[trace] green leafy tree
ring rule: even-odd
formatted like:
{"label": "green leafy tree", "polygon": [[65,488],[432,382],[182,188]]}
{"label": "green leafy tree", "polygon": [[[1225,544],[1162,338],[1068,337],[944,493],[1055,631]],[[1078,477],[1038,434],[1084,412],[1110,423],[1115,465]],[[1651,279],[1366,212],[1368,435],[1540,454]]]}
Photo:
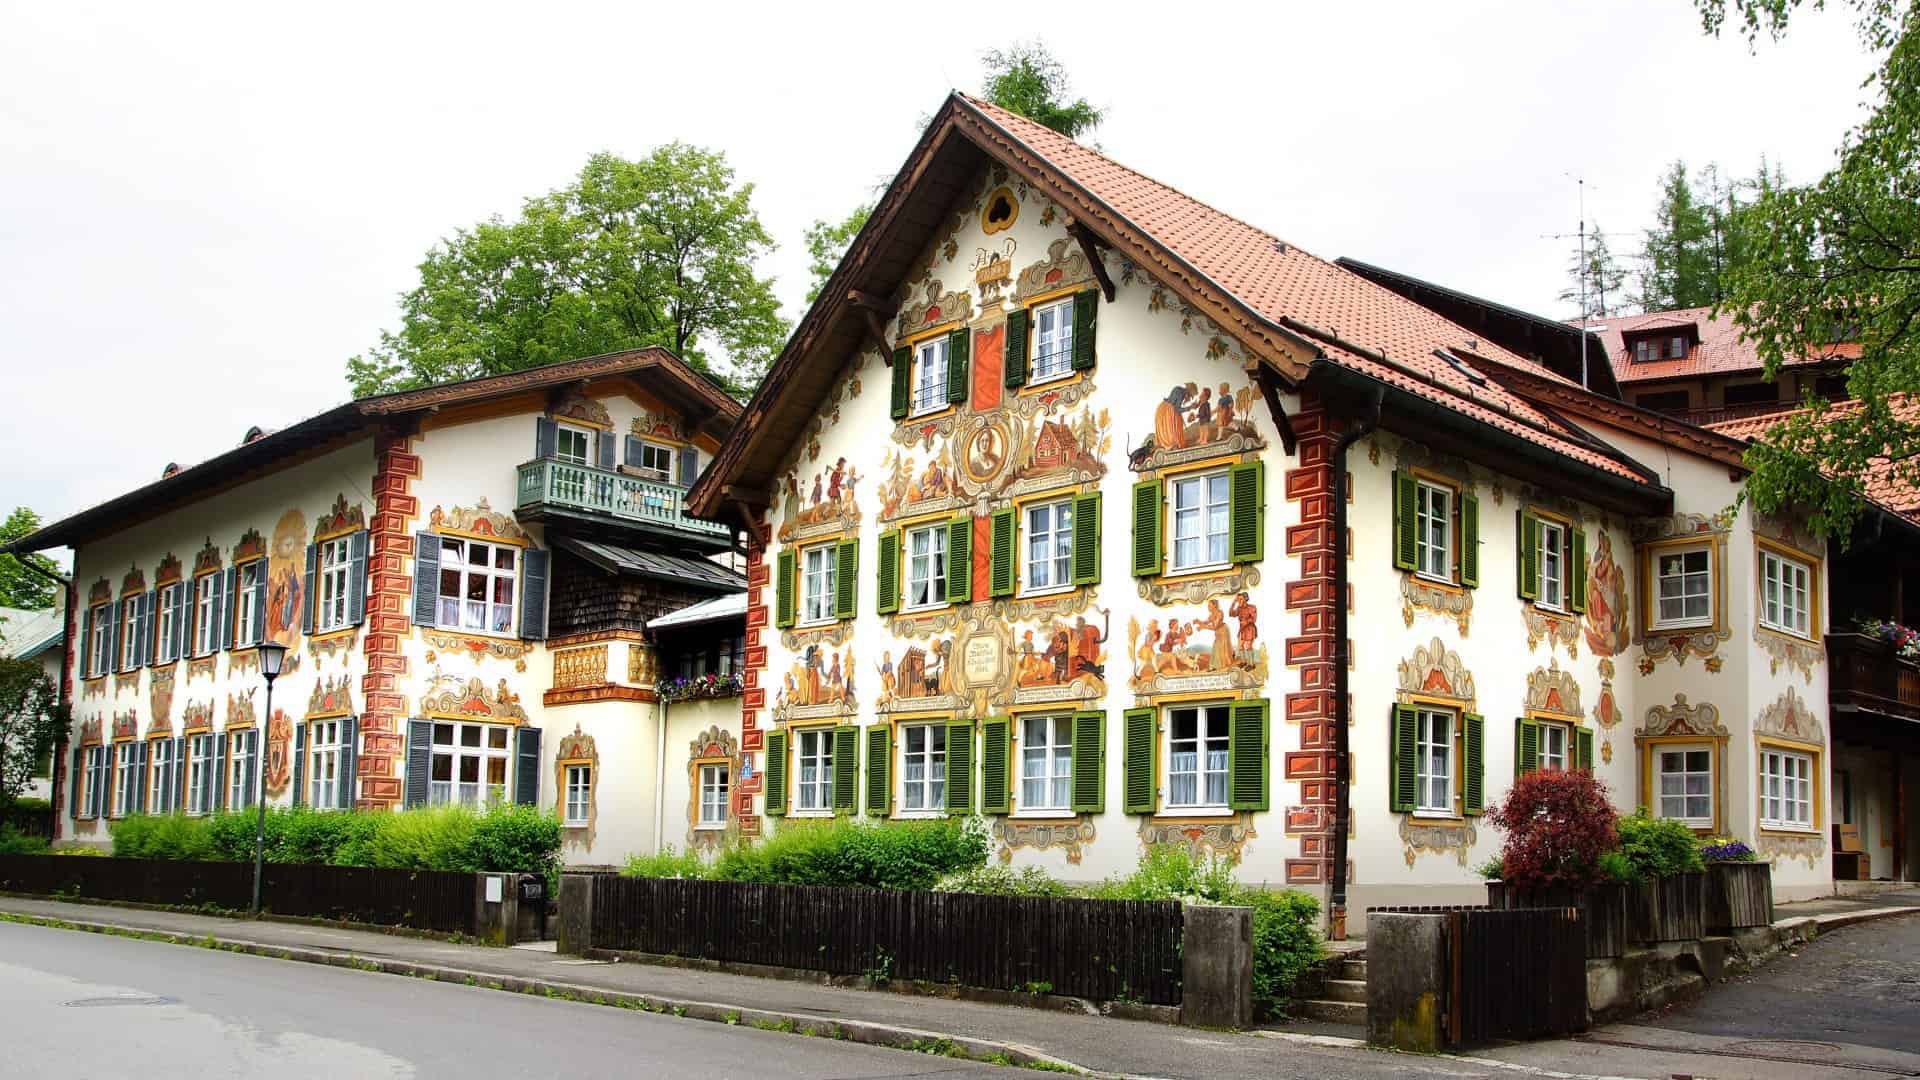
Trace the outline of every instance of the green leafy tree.
{"label": "green leafy tree", "polygon": [[1579,306],[1584,296],[1585,309],[1576,317],[1585,318],[1605,318],[1617,313],[1624,300],[1622,291],[1628,272],[1619,265],[1609,248],[1604,231],[1596,221],[1587,240],[1584,264],[1578,249],[1574,252],[1568,271],[1571,282],[1559,297],[1561,301]]}
{"label": "green leafy tree", "polygon": [[5,820],[8,811],[36,774],[43,771],[46,760],[68,729],[70,714],[67,707],[58,701],[59,693],[38,662],[0,656],[0,820]]}
{"label": "green leafy tree", "polygon": [[431,249],[419,267],[420,283],[401,296],[401,328],[382,333],[378,345],[348,362],[348,377],[357,396],[529,368],[604,352],[654,345],[670,347],[698,369],[733,379],[735,390],[754,383],[787,333],[768,279],[756,274],[756,261],[774,247],[752,206],[753,185],[737,182],[722,153],[674,142],[637,161],[597,153],[569,186],[528,200],[512,222],[495,218],[456,232]]}
{"label": "green leafy tree", "polygon": [[1016,44],[1005,50],[990,50],[982,59],[986,74],[983,96],[992,103],[1043,125],[1071,138],[1078,138],[1100,124],[1104,114],[1083,97],[1072,97],[1070,82],[1064,66],[1039,42]]}
{"label": "green leafy tree", "polygon": [[815,300],[855,238],[866,223],[874,208],[872,204],[864,204],[857,207],[837,224],[818,219],[805,230],[805,241],[809,257],[809,269],[812,279],[806,298],[809,303]]}
{"label": "green leafy tree", "polygon": [[[48,574],[57,574],[56,563],[41,554],[12,555],[0,553],[0,606],[29,610],[40,610],[53,606],[57,595],[55,582],[28,568],[28,563]],[[10,543],[35,531],[42,523],[37,513],[29,507],[16,507],[0,526],[0,544]]]}
{"label": "green leafy tree", "polygon": [[[1920,202],[1920,4],[1890,0],[1850,0],[1863,45],[1879,62],[1866,84],[1871,95],[1872,115],[1844,135],[1834,168],[1806,186],[1766,185],[1735,225],[1750,257],[1731,270],[1722,307],[1755,343],[1771,378],[1786,361],[1828,353],[1838,341],[1856,342],[1861,353],[1848,372],[1848,393],[1859,402],[1835,409],[1816,399],[1809,410],[1775,427],[1747,453],[1751,474],[1743,494],[1765,513],[1793,507],[1821,534],[1844,540],[1862,507],[1863,477],[1870,468],[1888,469],[1896,479],[1920,484],[1920,427],[1902,416],[1903,396],[1920,388]],[[1753,44],[1762,33],[1780,38],[1804,0],[1695,0],[1709,34],[1737,25]]]}

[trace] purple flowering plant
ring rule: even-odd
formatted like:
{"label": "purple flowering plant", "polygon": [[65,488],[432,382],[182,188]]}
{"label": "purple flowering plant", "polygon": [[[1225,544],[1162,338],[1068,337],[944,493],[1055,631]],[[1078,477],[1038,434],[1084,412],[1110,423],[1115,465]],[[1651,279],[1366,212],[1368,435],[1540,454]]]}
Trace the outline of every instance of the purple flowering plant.
{"label": "purple flowering plant", "polygon": [[1731,837],[1712,837],[1701,840],[1701,856],[1706,863],[1744,863],[1756,861],[1756,853],[1747,843]]}

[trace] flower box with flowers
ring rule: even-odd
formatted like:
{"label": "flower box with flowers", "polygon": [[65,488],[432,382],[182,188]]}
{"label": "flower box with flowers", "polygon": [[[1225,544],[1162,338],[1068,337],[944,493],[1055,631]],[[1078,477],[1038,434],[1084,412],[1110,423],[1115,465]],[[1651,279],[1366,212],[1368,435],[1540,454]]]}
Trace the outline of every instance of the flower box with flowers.
{"label": "flower box with flowers", "polygon": [[1722,934],[1734,929],[1770,925],[1774,917],[1770,864],[1758,860],[1752,848],[1744,842],[1728,837],[1714,837],[1701,842],[1701,852],[1706,865],[1705,926],[1709,933]]}
{"label": "flower box with flowers", "polygon": [[740,672],[726,674],[712,673],[688,678],[675,678],[664,681],[655,688],[660,700],[665,703],[704,698],[718,698],[740,696],[743,688],[743,679]]}

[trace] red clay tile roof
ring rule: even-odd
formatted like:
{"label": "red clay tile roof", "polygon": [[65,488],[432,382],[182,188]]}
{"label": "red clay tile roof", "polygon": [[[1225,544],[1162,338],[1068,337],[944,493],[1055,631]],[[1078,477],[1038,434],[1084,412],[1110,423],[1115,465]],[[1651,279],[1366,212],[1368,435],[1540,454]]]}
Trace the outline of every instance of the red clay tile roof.
{"label": "red clay tile roof", "polygon": [[[1920,521],[1920,489],[1896,475],[1893,466],[1884,459],[1877,459],[1862,478],[1862,490],[1870,500],[1890,509]],[[1742,418],[1709,425],[1710,429],[1730,437],[1751,441],[1763,436],[1778,423],[1804,410],[1790,409],[1753,417]],[[1920,426],[1920,396],[1902,394],[1891,399],[1890,404],[1895,417],[1906,424]],[[1844,416],[1857,412],[1859,405],[1857,401],[1836,402],[1829,411],[1830,416]]]}
{"label": "red clay tile roof", "polygon": [[[1595,467],[1640,481],[1644,478],[1623,463],[1580,443],[1564,425],[1476,370],[1469,355],[1565,381],[1524,357],[1480,338],[1430,309],[1122,165],[1050,129],[984,101],[962,96],[962,100],[1016,141],[1265,318],[1279,325],[1292,319],[1388,357],[1388,364],[1322,341],[1322,347],[1332,360]],[[1437,349],[1451,352],[1470,370],[1464,371],[1434,354]]]}
{"label": "red clay tile roof", "polygon": [[[1573,325],[1592,328],[1603,339],[1618,382],[1623,384],[1702,376],[1761,372],[1763,365],[1754,346],[1744,338],[1729,316],[1716,316],[1709,306],[1587,320],[1571,320]],[[1634,362],[1625,340],[1627,333],[1691,327],[1697,331],[1698,341],[1685,358]],[[1794,366],[1859,358],[1856,344],[1840,344],[1821,354],[1791,361]]]}

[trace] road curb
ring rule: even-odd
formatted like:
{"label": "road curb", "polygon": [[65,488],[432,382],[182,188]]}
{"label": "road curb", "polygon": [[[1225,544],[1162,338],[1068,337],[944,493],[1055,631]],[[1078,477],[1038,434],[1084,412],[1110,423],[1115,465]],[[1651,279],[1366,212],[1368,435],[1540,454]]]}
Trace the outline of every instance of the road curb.
{"label": "road curb", "polygon": [[1030,1046],[862,1020],[795,1013],[625,991],[568,981],[505,975],[450,966],[364,956],[355,953],[275,945],[216,935],[194,935],[123,924],[0,911],[0,920],[50,928],[112,935],[364,971],[634,1010],[805,1036],[830,1038],[907,1051],[1091,1076],[1103,1075]]}

